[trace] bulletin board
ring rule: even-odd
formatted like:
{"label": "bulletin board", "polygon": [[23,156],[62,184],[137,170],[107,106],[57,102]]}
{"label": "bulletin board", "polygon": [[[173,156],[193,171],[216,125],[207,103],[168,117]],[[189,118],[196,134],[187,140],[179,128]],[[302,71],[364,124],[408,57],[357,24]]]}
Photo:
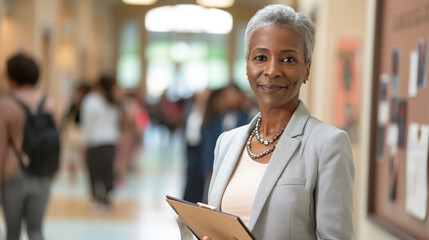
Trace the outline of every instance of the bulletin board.
{"label": "bulletin board", "polygon": [[368,199],[368,215],[373,221],[401,239],[408,239],[429,240],[428,186],[429,110],[429,87],[427,83],[429,27],[429,0],[378,0],[377,5],[374,53],[374,61],[371,129],[369,186]]}

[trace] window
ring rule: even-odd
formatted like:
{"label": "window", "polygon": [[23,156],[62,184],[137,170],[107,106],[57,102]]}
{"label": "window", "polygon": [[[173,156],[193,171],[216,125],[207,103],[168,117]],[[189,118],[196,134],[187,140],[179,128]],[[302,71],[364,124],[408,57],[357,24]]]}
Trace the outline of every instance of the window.
{"label": "window", "polygon": [[228,84],[227,40],[226,35],[197,33],[165,33],[149,32],[149,41],[146,50],[146,58],[148,63],[147,78],[148,101],[153,102],[157,102],[165,90],[169,98],[173,100],[190,97],[196,92],[200,91],[207,87],[210,88],[217,88],[222,87]]}
{"label": "window", "polygon": [[235,44],[235,49],[234,70],[233,68],[234,83],[242,89],[248,91],[250,91],[250,86],[247,79],[246,78],[246,63],[244,49],[244,38],[246,26],[246,23],[242,22],[237,25],[236,30],[237,31],[236,36],[237,36]]}
{"label": "window", "polygon": [[139,24],[135,21],[130,21],[125,23],[122,27],[120,35],[120,52],[118,61],[117,70],[117,74],[118,84],[123,87],[129,89],[135,88],[139,83],[141,76],[141,59],[139,54],[140,50],[139,46],[140,40]]}

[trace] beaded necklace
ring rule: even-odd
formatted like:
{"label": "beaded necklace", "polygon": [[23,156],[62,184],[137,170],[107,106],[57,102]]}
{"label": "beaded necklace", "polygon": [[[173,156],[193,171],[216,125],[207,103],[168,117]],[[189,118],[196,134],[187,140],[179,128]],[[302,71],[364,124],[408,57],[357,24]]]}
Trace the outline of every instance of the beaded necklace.
{"label": "beaded necklace", "polygon": [[255,135],[258,141],[258,142],[267,146],[275,141],[281,136],[284,131],[284,129],[281,130],[274,138],[269,140],[265,140],[260,137],[259,130],[261,120],[261,116],[260,114],[257,120],[255,128],[251,133],[247,141],[247,151],[249,155],[252,159],[257,159],[265,156],[273,152],[276,147],[277,143],[273,145],[273,147],[266,150],[258,154],[254,154],[251,150],[251,140]]}
{"label": "beaded necklace", "polygon": [[259,115],[259,116],[256,123],[255,130],[255,134],[257,139],[260,143],[265,145],[266,146],[267,146],[277,140],[282,134],[284,130],[283,128],[279,133],[278,132],[274,138],[268,140],[264,140],[262,137],[260,137],[259,131],[261,119],[261,115]]}

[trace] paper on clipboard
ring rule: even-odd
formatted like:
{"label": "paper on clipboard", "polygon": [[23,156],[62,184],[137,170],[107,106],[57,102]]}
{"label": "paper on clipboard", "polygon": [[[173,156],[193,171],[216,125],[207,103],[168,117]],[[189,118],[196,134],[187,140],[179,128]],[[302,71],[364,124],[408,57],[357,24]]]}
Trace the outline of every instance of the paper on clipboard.
{"label": "paper on clipboard", "polygon": [[254,240],[254,239],[250,232],[238,216],[233,215],[222,212],[204,207],[201,207],[196,204],[172,197],[167,195],[166,200],[169,204],[182,219],[193,233],[201,240],[204,236],[208,236],[213,240],[222,240],[235,238],[241,240]]}

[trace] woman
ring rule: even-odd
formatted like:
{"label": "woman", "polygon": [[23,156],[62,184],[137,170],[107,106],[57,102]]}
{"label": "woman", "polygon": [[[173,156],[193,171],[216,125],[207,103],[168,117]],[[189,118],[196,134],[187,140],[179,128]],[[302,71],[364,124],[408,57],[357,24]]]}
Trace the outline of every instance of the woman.
{"label": "woman", "polygon": [[87,161],[90,179],[90,183],[94,204],[95,211],[102,213],[108,213],[111,209],[110,194],[113,189],[114,174],[113,170],[115,157],[115,150],[118,140],[120,132],[121,117],[121,113],[118,101],[117,91],[115,91],[115,79],[107,76],[102,76],[93,90],[84,97],[81,108],[81,119],[83,133],[87,150]]}
{"label": "woman", "polygon": [[[43,239],[42,226],[44,216],[49,197],[52,176],[39,176],[31,175],[22,169],[17,153],[21,153],[24,139],[24,127],[26,116],[26,112],[22,106],[20,106],[16,99],[18,99],[33,111],[37,110],[39,105],[44,97],[44,94],[35,88],[39,78],[39,68],[36,62],[30,57],[24,54],[20,53],[11,57],[7,62],[7,69],[8,81],[11,91],[12,97],[5,97],[0,100],[0,179],[1,200],[6,224],[6,239],[11,240],[20,239],[22,220],[26,223],[27,232],[29,240],[39,240]],[[52,99],[47,97],[42,110],[54,118],[55,105]],[[58,126],[59,119],[56,116],[55,121]]]}
{"label": "woman", "polygon": [[256,239],[351,239],[353,234],[352,222],[354,169],[350,142],[347,133],[311,117],[303,102],[299,100],[300,86],[308,81],[315,38],[315,28],[312,22],[305,16],[284,5],[270,5],[258,11],[248,24],[245,35],[245,55],[247,62],[246,70],[250,86],[258,102],[260,113],[248,125],[223,133],[218,139],[215,151],[213,173],[208,196],[209,204],[222,211],[237,215],[241,218]]}

